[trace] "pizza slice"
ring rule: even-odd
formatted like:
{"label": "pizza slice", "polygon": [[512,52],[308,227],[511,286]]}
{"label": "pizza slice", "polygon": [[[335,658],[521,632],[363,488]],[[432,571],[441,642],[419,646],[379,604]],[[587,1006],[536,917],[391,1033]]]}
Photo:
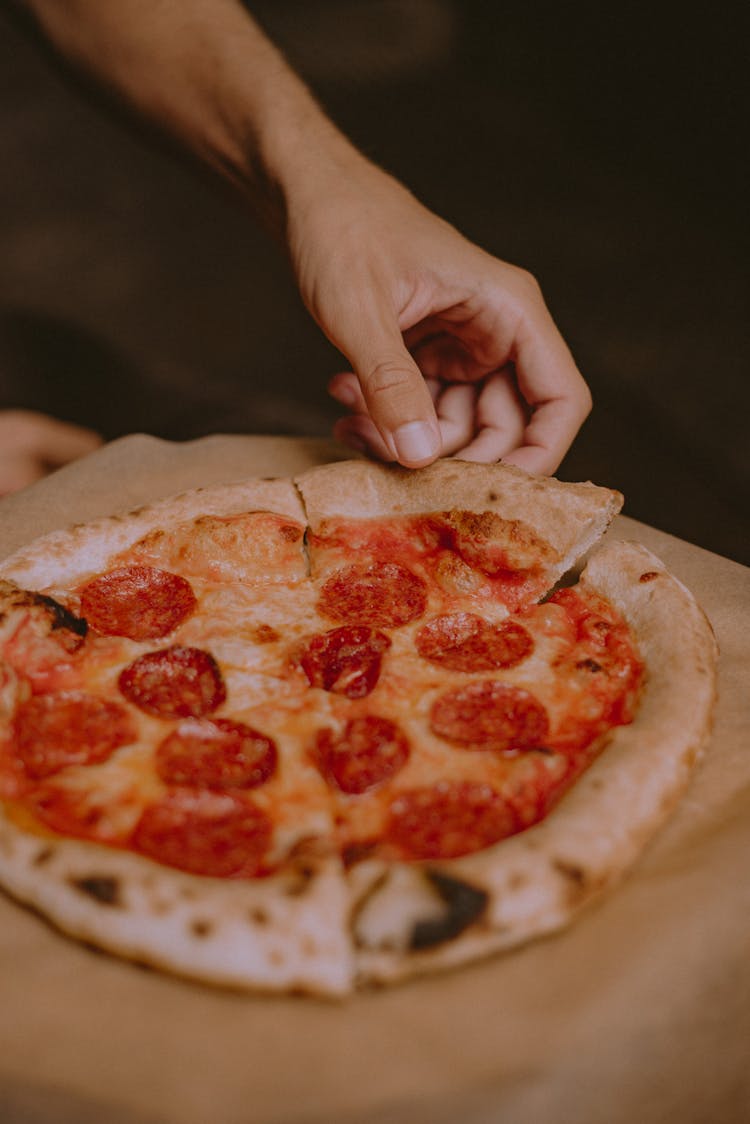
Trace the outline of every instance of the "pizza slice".
{"label": "pizza slice", "polygon": [[[387,601],[394,586],[408,585],[416,611],[425,592],[415,576],[428,583],[434,598],[460,596],[465,604],[493,603],[515,609],[539,600],[602,535],[624,501],[620,493],[590,484],[566,484],[550,478],[535,478],[514,467],[445,460],[416,472],[357,460],[313,469],[295,479],[307,513],[312,578],[330,577],[322,596],[333,603],[339,586],[371,587],[370,598]],[[355,553],[363,553],[373,560],[367,573],[352,567]]]}
{"label": "pizza slice", "polygon": [[282,480],[222,489],[209,499],[200,491],[134,514],[47,538],[5,567],[6,573],[35,582],[43,592],[28,593],[9,581],[2,584],[0,650],[5,718],[0,735],[0,793],[4,802],[0,878],[9,889],[67,931],[131,957],[217,983],[276,990],[310,990],[336,995],[351,988],[351,955],[346,930],[348,903],[325,784],[303,751],[299,731],[306,677],[289,663],[286,650],[295,628],[307,633],[314,616],[304,548],[304,516],[293,484]]}
{"label": "pizza slice", "polygon": [[[627,871],[680,799],[708,736],[715,692],[715,643],[710,625],[695,600],[649,551],[635,543],[608,542],[592,557],[574,591],[565,591],[561,601],[616,606],[634,644],[630,654],[623,650],[623,633],[607,629],[604,649],[596,635],[602,617],[593,620],[594,634],[574,651],[574,658],[554,661],[558,704],[581,729],[590,719],[590,700],[599,693],[592,683],[582,692],[580,677],[632,678],[634,652],[643,669],[636,710],[623,714],[585,743],[571,783],[558,788],[553,767],[541,783],[538,774],[521,798],[535,810],[542,804],[544,813],[523,830],[512,826],[500,843],[488,838],[482,822],[494,823],[488,787],[474,786],[475,807],[467,814],[466,794],[446,786],[437,799],[427,793],[422,802],[432,801],[434,844],[424,833],[425,809],[401,808],[399,832],[414,831],[421,847],[434,848],[417,864],[375,856],[351,871],[354,897],[354,935],[359,980],[386,982],[470,960],[564,926],[577,911]],[[537,755],[540,742],[523,749],[524,723],[512,743],[519,758]],[[449,824],[456,840],[454,855],[438,853]],[[480,728],[473,744],[480,753],[485,730]],[[609,650],[610,666],[602,665],[601,652]]]}

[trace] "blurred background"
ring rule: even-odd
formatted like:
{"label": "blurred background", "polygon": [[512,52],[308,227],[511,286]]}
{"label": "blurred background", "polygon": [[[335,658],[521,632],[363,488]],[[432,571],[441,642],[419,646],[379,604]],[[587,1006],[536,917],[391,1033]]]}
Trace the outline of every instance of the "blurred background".
{"label": "blurred background", "polygon": [[[593,391],[595,409],[559,472],[564,479],[591,479],[624,491],[628,514],[723,555],[750,563],[750,409],[746,189],[738,171],[746,142],[744,37],[740,5],[683,9],[599,4],[495,4],[456,0],[261,0],[247,5],[309,83],[334,119],[367,154],[402,179],[422,200],[493,254],[532,270]],[[344,364],[303,310],[282,255],[232,195],[79,89],[6,8],[0,6],[0,406],[26,406],[93,427],[110,439],[136,430],[179,441],[214,432],[324,435],[338,414],[325,392],[326,379]]]}

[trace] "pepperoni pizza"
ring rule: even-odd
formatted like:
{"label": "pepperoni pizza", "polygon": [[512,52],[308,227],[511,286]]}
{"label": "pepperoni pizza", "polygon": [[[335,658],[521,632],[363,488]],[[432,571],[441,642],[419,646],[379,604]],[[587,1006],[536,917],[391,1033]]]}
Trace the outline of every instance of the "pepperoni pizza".
{"label": "pepperoni pizza", "polygon": [[189,493],[134,512],[45,537],[0,567],[0,879],[7,889],[70,933],[121,954],[203,980],[237,986],[335,995],[487,954],[559,927],[588,899],[627,869],[680,794],[708,729],[713,693],[714,644],[709,626],[688,592],[642,546],[613,542],[598,549],[576,584],[558,584],[573,563],[597,541],[622,502],[619,494],[593,485],[541,480],[504,466],[480,466],[453,460],[413,472],[354,461],[325,466],[292,479],[257,480]]}

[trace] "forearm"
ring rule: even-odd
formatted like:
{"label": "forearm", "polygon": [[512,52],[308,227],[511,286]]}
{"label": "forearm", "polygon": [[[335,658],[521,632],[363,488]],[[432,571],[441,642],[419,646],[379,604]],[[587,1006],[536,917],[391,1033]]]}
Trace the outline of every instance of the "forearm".
{"label": "forearm", "polygon": [[147,118],[177,138],[195,154],[246,192],[266,220],[278,230],[283,229],[289,196],[304,193],[308,179],[317,178],[323,170],[356,158],[352,148],[319,108],[310,93],[237,0],[117,0],[25,0],[48,40],[74,65],[82,69]]}
{"label": "forearm", "polygon": [[25,3],[57,50],[234,182],[284,241],[304,303],[329,339],[352,366],[336,384],[335,395],[355,413],[342,423],[355,444],[412,468],[431,462],[442,450],[478,460],[509,459],[534,472],[554,470],[590,407],[590,396],[532,278],[478,249],[418,203],[402,185],[364,159],[333,125],[238,0],[18,0]]}

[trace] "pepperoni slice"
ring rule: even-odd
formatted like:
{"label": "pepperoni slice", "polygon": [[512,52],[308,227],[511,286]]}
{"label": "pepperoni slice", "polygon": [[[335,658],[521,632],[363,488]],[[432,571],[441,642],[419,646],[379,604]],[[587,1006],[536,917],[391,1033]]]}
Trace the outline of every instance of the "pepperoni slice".
{"label": "pepperoni slice", "polygon": [[397,627],[423,616],[427,602],[427,590],[425,582],[419,576],[397,563],[379,563],[367,565],[353,564],[337,570],[325,583],[321,591],[318,607],[323,614],[337,620],[353,621],[376,627]]}
{"label": "pepperoni slice", "polygon": [[30,800],[30,805],[36,817],[49,828],[63,835],[99,840],[112,844],[125,843],[138,812],[134,800],[126,796],[109,794],[103,789],[81,787],[76,784],[66,784],[64,778],[60,783],[53,778],[36,785]]}
{"label": "pepperoni slice", "polygon": [[487,784],[464,781],[456,782],[441,781],[433,786],[406,790],[391,802],[385,836],[410,859],[449,859],[477,851],[515,833],[517,829],[515,814],[500,794]]}
{"label": "pepperoni slice", "polygon": [[147,713],[166,718],[201,717],[214,711],[226,699],[226,690],[220,670],[211,654],[199,648],[174,646],[144,654],[122,670],[118,681],[119,689],[128,700]]}
{"label": "pepperoni slice", "polygon": [[344,792],[352,794],[361,793],[388,780],[404,766],[409,756],[409,744],[404,734],[395,723],[385,718],[372,715],[365,715],[349,720],[343,731],[337,738],[330,729],[321,730],[317,735],[316,752],[323,772]]}
{"label": "pepperoni slice", "polygon": [[158,745],[155,758],[158,775],[169,785],[185,785],[222,790],[234,788],[250,788],[262,784],[274,773],[277,763],[277,749],[273,740],[247,725],[225,719],[203,719],[186,719]]}
{"label": "pepperoni slice", "polygon": [[36,780],[47,777],[70,765],[88,765],[103,762],[119,747],[135,740],[137,733],[131,715],[118,703],[80,692],[61,692],[33,696],[18,707],[13,724],[15,746],[28,775]]}
{"label": "pepperoni slice", "polygon": [[99,834],[100,825],[105,813],[102,807],[87,800],[85,793],[48,784],[42,784],[34,791],[32,809],[40,821],[60,834],[88,838],[96,838]]}
{"label": "pepperoni slice", "polygon": [[89,582],[81,591],[81,612],[89,624],[98,632],[105,635],[123,636],[135,640],[147,640],[166,636],[181,624],[196,608],[196,599],[191,586],[184,578],[171,572],[144,565],[133,565],[115,569]]}
{"label": "pepperoni slice", "polygon": [[150,805],[143,811],[132,836],[132,847],[158,862],[195,874],[216,877],[244,876],[253,877],[263,872],[264,859],[272,837],[272,824],[268,816],[259,808],[238,795],[190,788],[176,788],[169,792],[160,802]]}
{"label": "pepperoni slice", "polygon": [[473,748],[506,751],[521,750],[538,747],[543,744],[548,732],[548,720],[545,708],[535,696],[523,689],[491,680],[471,683],[443,694],[434,702],[430,717],[430,725],[434,733],[452,743]]}
{"label": "pepperoni slice", "polygon": [[533,639],[522,625],[509,619],[495,624],[471,613],[459,612],[436,617],[421,628],[416,637],[417,650],[423,658],[454,671],[472,672],[514,667],[533,651]]}
{"label": "pepperoni slice", "polygon": [[379,678],[383,654],[391,645],[390,639],[383,633],[365,626],[344,626],[313,637],[301,657],[300,662],[312,686],[343,695],[349,699],[362,698],[372,691]]}

